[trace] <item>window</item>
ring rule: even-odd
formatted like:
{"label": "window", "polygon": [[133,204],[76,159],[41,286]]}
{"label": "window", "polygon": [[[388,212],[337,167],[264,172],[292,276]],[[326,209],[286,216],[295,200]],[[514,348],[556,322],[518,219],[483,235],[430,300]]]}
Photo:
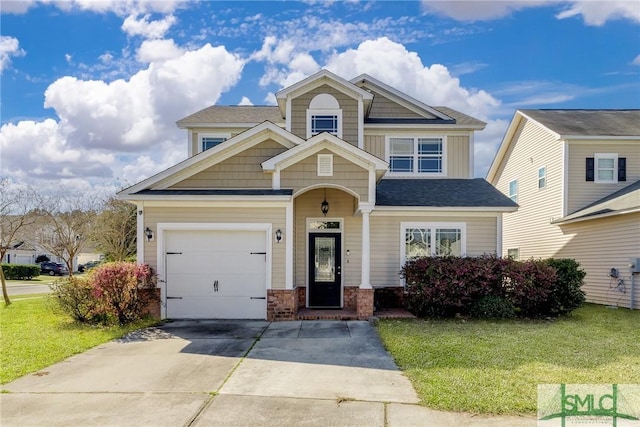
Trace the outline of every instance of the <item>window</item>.
{"label": "window", "polygon": [[595,182],[617,182],[617,154],[607,154],[595,153]]}
{"label": "window", "polygon": [[517,203],[518,201],[518,180],[514,180],[509,183],[509,198],[513,201]]}
{"label": "window", "polygon": [[546,187],[546,167],[542,167],[538,169],[538,188],[541,189]]}
{"label": "window", "polygon": [[338,102],[332,95],[323,93],[315,96],[311,101],[307,113],[307,139],[322,132],[328,132],[342,139],[342,111]]}
{"label": "window", "polygon": [[519,248],[512,248],[507,250],[507,254],[508,258],[510,258],[514,260],[519,260]]}
{"label": "window", "polygon": [[201,151],[205,151],[218,145],[227,140],[231,136],[226,134],[199,134],[200,148]]}
{"label": "window", "polygon": [[312,136],[323,132],[327,132],[337,136],[338,130],[338,115],[311,115],[311,130]]}
{"label": "window", "polygon": [[435,174],[440,175],[444,174],[444,138],[440,137],[390,137],[388,140],[388,147],[387,151],[389,156],[390,172],[394,174]]}
{"label": "window", "polygon": [[417,257],[430,256],[461,256],[465,255],[466,249],[466,224],[462,223],[402,223],[401,226],[403,243],[402,246],[401,255],[403,264],[409,259]]}

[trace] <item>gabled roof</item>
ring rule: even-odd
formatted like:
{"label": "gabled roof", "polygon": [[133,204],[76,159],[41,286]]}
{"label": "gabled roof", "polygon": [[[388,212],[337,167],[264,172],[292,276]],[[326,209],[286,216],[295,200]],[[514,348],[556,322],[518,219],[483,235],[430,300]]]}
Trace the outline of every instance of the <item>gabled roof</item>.
{"label": "gabled roof", "polygon": [[371,101],[373,99],[373,95],[339,76],[325,69],[323,69],[318,72],[296,83],[281,90],[275,94],[281,112],[284,117],[286,110],[286,101],[289,96],[294,96],[299,92],[306,91],[323,84],[327,84],[342,92],[349,94],[354,97],[363,99],[365,111],[367,111]]}
{"label": "gabled roof", "polygon": [[631,184],[559,220],[552,222],[555,224],[559,224],[591,219],[600,218],[604,216],[608,216],[640,211],[640,180]]}
{"label": "gabled roof", "polygon": [[384,179],[378,183],[376,191],[376,207],[382,206],[448,208],[486,208],[501,211],[515,211],[518,205],[482,178],[474,179]]}
{"label": "gabled roof", "polygon": [[208,127],[224,125],[225,126],[241,125],[243,127],[251,127],[263,122],[268,121],[278,124],[284,121],[282,115],[278,107],[274,106],[221,106],[215,105],[203,109],[197,112],[177,121],[177,126],[182,129],[192,127]]}
{"label": "gabled roof", "polygon": [[268,171],[273,171],[286,168],[311,155],[324,149],[331,151],[364,168],[374,167],[379,177],[385,174],[388,167],[388,163],[359,148],[354,146],[335,136],[327,132],[323,132],[296,146],[262,163],[263,170]]}
{"label": "gabled roof", "polygon": [[519,110],[527,116],[559,135],[561,139],[601,136],[612,137],[622,137],[627,136],[640,138],[640,110],[581,110],[541,109],[537,110],[531,109]]}
{"label": "gabled roof", "polygon": [[147,189],[162,189],[168,187],[212,166],[269,138],[274,140],[287,148],[291,148],[304,142],[304,140],[274,124],[270,122],[266,122],[245,131],[208,150],[203,151],[143,181],[119,192],[118,196],[127,199],[135,199],[135,194]]}

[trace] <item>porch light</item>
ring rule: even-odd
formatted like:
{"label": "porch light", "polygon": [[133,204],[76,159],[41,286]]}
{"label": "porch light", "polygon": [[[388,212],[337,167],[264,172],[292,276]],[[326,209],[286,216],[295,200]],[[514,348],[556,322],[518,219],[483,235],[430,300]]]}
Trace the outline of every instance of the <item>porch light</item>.
{"label": "porch light", "polygon": [[281,229],[277,229],[275,233],[276,242],[279,243],[281,242],[282,238],[282,233]]}
{"label": "porch light", "polygon": [[154,235],[152,230],[148,227],[146,227],[144,231],[144,232],[146,236],[148,241],[150,241],[152,240]]}
{"label": "porch light", "polygon": [[328,203],[325,198],[321,204],[321,210],[324,216],[326,216],[329,210],[329,203]]}

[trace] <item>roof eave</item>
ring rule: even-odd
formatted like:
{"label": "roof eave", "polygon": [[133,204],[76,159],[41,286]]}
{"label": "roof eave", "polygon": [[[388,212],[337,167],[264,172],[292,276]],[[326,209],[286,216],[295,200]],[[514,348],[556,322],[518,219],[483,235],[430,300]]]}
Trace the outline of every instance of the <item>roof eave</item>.
{"label": "roof eave", "polygon": [[595,219],[603,218],[626,214],[637,212],[640,212],[640,206],[627,209],[619,210],[614,211],[600,214],[590,215],[586,215],[573,218],[567,217],[556,220],[550,223],[556,225],[561,225],[579,222]]}

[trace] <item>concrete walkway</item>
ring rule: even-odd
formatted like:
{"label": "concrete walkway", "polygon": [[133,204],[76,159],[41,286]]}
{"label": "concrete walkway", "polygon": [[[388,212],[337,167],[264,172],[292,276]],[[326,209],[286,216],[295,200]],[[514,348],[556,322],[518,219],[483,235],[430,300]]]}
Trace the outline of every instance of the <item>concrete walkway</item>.
{"label": "concrete walkway", "polygon": [[382,346],[374,328],[366,322],[347,321],[305,321],[272,323],[256,321],[178,321],[138,332],[124,339],[111,342],[3,386],[10,393],[0,394],[0,422],[2,426],[335,426],[535,426],[535,418],[505,417],[476,417],[469,414],[443,413],[420,407],[414,390]]}

